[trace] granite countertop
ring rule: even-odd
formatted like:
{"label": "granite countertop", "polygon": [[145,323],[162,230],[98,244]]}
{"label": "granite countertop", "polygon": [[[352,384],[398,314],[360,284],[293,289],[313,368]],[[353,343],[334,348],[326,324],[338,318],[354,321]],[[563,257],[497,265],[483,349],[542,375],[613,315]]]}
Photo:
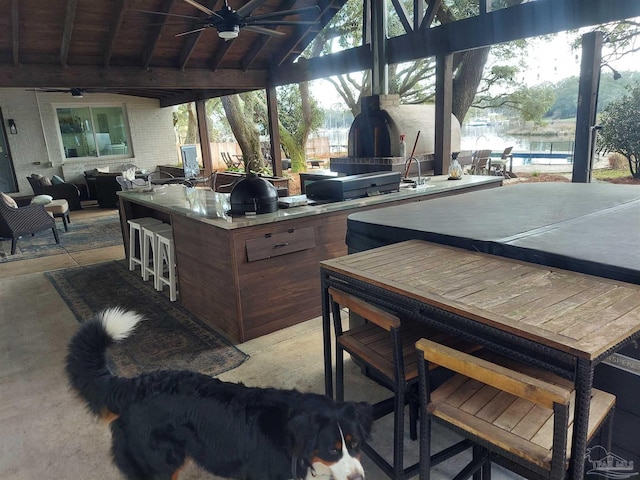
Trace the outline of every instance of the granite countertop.
{"label": "granite countertop", "polygon": [[180,215],[198,220],[227,230],[265,224],[310,216],[386,203],[416,197],[427,196],[476,186],[493,184],[502,182],[502,177],[490,176],[464,175],[461,180],[449,181],[446,176],[432,176],[423,187],[411,188],[401,185],[400,191],[381,195],[325,204],[303,206],[281,209],[272,213],[244,216],[232,216],[227,213],[230,209],[229,194],[213,192],[207,189],[191,188],[180,185],[172,185],[156,186],[152,192],[131,190],[118,192],[121,197],[129,201],[175,215]]}

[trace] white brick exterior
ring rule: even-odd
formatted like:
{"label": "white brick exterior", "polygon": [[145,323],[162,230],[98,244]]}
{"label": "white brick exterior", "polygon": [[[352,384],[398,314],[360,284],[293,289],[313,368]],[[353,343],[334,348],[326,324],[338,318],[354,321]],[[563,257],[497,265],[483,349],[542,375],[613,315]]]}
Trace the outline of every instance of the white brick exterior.
{"label": "white brick exterior", "polygon": [[[80,172],[97,167],[109,167],[114,170],[124,163],[132,163],[144,169],[153,170],[159,165],[174,164],[180,161],[173,126],[172,107],[160,108],[157,100],[119,95],[88,93],[82,98],[73,98],[69,93],[52,93],[28,91],[17,89],[0,89],[0,106],[5,122],[9,146],[20,191],[16,195],[29,195],[33,193],[26,177],[32,173],[39,173],[50,177],[55,174],[63,176],[63,163],[67,172],[73,171]],[[89,158],[65,159],[55,116],[55,109],[59,107],[77,107],[82,105],[99,106],[125,106],[131,137],[131,155]],[[10,118],[14,119],[18,130],[16,135],[9,134],[6,121]],[[52,166],[46,166],[50,161]]]}

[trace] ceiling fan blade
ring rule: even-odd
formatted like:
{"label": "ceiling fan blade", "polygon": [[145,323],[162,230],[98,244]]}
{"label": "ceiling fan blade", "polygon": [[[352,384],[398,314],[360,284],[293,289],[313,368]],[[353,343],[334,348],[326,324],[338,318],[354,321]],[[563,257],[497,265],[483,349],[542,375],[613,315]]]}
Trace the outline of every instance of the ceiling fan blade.
{"label": "ceiling fan blade", "polygon": [[191,30],[176,34],[175,37],[178,37],[187,35],[205,30],[210,27],[204,27],[200,28]]}
{"label": "ceiling fan blade", "polygon": [[216,13],[205,6],[199,3],[194,0],[183,0],[187,3],[193,6],[208,15],[213,16],[213,15],[220,16],[216,14]]}
{"label": "ceiling fan blade", "polygon": [[236,10],[236,14],[241,17],[245,17],[251,14],[252,11],[261,6],[267,1],[265,0],[250,0],[250,1],[238,9]]}
{"label": "ceiling fan blade", "polygon": [[269,35],[274,36],[286,36],[286,33],[254,25],[248,25],[241,28],[244,30],[252,31],[257,33]]}
{"label": "ceiling fan blade", "polygon": [[261,20],[263,21],[249,22],[246,24],[250,26],[259,25],[271,25],[275,26],[284,25],[293,25],[291,26],[300,25],[317,25],[319,21],[297,21],[293,20],[289,21],[285,20]]}
{"label": "ceiling fan blade", "polygon": [[318,13],[321,11],[319,5],[313,5],[315,6],[306,7],[298,9],[284,10],[265,14],[253,16],[246,18],[245,21],[251,20],[251,24],[254,20],[262,20],[274,18],[281,17],[289,16],[314,11]]}
{"label": "ceiling fan blade", "polygon": [[202,18],[193,16],[177,14],[167,13],[145,10],[141,9],[129,8],[128,10],[144,13],[151,14],[177,17],[186,18],[194,20],[202,20]]}

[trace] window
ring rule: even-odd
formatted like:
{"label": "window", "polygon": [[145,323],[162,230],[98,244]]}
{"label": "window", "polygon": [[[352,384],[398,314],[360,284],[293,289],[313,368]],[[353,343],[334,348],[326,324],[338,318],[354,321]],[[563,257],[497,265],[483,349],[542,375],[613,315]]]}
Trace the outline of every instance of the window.
{"label": "window", "polygon": [[115,156],[130,155],[128,128],[126,122],[125,110],[123,106],[114,107],[94,107],[56,108],[57,117],[65,158]]}

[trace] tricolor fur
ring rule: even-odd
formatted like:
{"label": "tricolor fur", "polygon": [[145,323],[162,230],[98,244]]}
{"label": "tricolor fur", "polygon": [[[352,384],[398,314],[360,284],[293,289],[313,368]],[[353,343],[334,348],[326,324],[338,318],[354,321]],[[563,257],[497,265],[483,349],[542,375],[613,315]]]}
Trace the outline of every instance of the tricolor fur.
{"label": "tricolor fur", "polygon": [[241,384],[227,383],[200,373],[185,371],[158,371],[131,378],[114,377],[107,369],[105,355],[108,346],[128,336],[142,318],[137,314],[119,309],[109,309],[84,324],[70,342],[66,368],[72,386],[85,401],[93,413],[112,421],[112,452],[115,463],[128,479],[144,479],[175,478],[188,457],[205,469],[218,476],[241,479],[301,479],[322,478],[338,480],[360,480],[365,477],[360,460],[360,445],[369,438],[371,427],[371,407],[368,403],[336,402],[321,395],[269,388],[250,388]]}

